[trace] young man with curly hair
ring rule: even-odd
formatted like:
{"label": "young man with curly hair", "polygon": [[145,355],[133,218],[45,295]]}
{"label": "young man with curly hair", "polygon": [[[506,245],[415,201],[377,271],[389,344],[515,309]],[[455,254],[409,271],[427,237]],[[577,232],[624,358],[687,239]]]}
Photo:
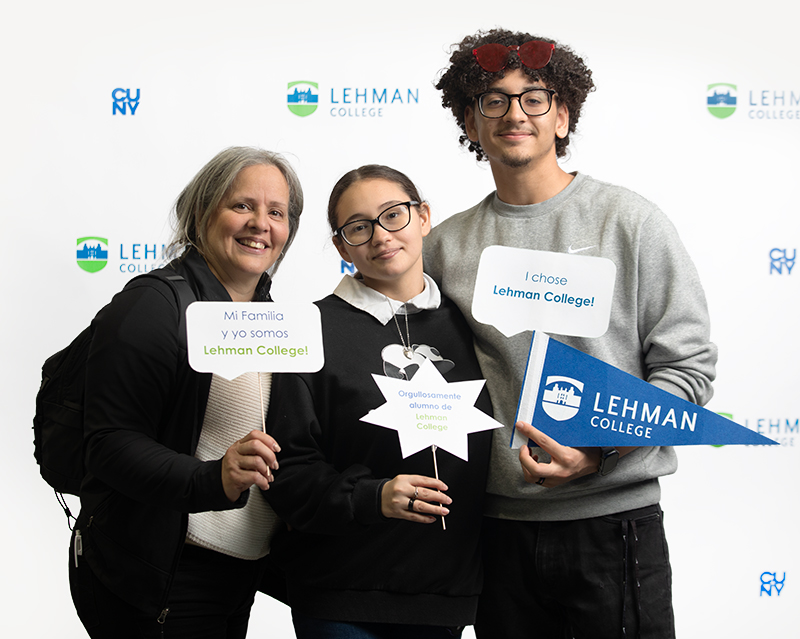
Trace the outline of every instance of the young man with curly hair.
{"label": "young man with curly hair", "polygon": [[608,258],[617,266],[609,331],[593,340],[559,335],[557,339],[701,406],[711,398],[717,350],[711,342],[706,301],[696,271],[672,224],[656,206],[627,189],[601,182],[579,172],[567,173],[559,166],[588,95],[594,88],[590,69],[571,49],[545,38],[497,29],[467,37],[453,49],[450,64],[436,85],[463,132],[459,141],[490,165],[497,189],[473,208],[453,216],[434,228],[425,245],[425,268],[459,306],[473,329],[477,355],[488,385],[496,418],[507,427],[495,431],[485,519],[485,583],[476,626],[477,637],[538,638],[674,637],[670,567],[664,531],[658,478],[676,471],[677,459],[672,447],[610,448],[572,448],[563,446],[528,424],[516,424],[520,434],[538,445],[514,450],[508,448],[531,337],[530,331],[509,338],[472,317],[472,294],[480,256],[486,246],[497,245]]}

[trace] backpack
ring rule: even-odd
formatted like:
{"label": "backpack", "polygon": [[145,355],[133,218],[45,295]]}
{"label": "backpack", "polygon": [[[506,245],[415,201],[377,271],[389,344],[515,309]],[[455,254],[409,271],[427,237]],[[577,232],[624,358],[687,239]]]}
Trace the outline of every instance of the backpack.
{"label": "backpack", "polygon": [[[41,476],[55,490],[58,501],[64,510],[69,524],[72,517],[62,493],[79,496],[81,483],[85,475],[83,448],[84,420],[84,403],[86,368],[93,332],[91,325],[82,331],[67,347],[51,356],[43,363],[41,385],[36,397],[36,411],[33,419],[34,441],[34,456],[40,467]],[[179,311],[179,338],[184,348],[186,343],[185,316],[187,307],[196,300],[196,296],[184,278],[170,269],[157,269],[132,279],[126,286],[126,290],[133,282],[147,278],[155,278],[167,283],[175,296]]]}

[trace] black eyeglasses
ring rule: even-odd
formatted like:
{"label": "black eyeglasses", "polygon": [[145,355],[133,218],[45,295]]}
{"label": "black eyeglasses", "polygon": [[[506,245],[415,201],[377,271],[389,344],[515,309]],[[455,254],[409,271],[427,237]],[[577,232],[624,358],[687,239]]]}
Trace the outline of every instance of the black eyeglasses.
{"label": "black eyeglasses", "polygon": [[479,94],[476,98],[480,112],[486,118],[495,119],[504,117],[510,109],[511,99],[517,99],[523,112],[529,116],[539,116],[544,115],[550,111],[553,97],[557,92],[551,89],[534,89],[518,94],[508,94],[497,91],[492,91]]}
{"label": "black eyeglasses", "polygon": [[421,202],[410,201],[396,204],[382,211],[375,219],[362,219],[349,222],[335,230],[332,235],[340,237],[350,246],[359,246],[371,240],[374,233],[374,228],[376,224],[388,232],[396,232],[408,226],[411,218],[411,206],[417,206]]}

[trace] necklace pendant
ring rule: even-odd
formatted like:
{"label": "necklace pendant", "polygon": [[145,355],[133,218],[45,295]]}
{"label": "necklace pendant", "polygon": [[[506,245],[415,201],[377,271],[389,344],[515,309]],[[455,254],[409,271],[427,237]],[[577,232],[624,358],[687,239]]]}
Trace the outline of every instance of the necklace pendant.
{"label": "necklace pendant", "polygon": [[411,348],[404,347],[403,349],[403,353],[406,358],[410,360],[413,356],[413,349]]}

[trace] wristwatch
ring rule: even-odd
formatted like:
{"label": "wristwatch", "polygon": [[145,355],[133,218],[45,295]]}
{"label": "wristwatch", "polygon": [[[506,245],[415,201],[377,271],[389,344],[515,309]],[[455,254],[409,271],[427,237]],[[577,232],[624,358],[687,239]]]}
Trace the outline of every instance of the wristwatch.
{"label": "wristwatch", "polygon": [[601,457],[597,473],[601,476],[605,476],[613,472],[617,465],[619,458],[619,451],[613,447],[601,447]]}

